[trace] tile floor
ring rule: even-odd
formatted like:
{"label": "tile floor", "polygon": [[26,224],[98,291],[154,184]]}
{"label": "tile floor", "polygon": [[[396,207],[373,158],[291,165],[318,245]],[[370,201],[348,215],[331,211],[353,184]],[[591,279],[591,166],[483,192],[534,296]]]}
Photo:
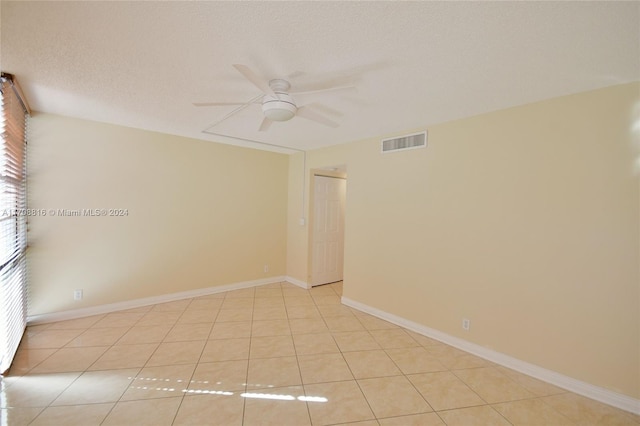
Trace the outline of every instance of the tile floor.
{"label": "tile floor", "polygon": [[10,372],[0,383],[0,419],[2,425],[311,425],[355,424],[360,425],[640,425],[640,417],[571,393],[497,365],[340,304],[341,283],[318,287],[308,291],[286,283],[280,283],[73,320],[29,327]]}

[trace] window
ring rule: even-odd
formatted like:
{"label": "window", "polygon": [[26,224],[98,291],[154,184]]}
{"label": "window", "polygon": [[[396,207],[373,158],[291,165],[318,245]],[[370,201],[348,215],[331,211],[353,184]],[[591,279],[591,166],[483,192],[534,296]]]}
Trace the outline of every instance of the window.
{"label": "window", "polygon": [[28,213],[26,202],[26,128],[28,116],[28,108],[13,76],[9,74],[1,73],[0,124],[0,296],[0,373],[5,372],[10,366],[23,334],[26,324],[26,221]]}

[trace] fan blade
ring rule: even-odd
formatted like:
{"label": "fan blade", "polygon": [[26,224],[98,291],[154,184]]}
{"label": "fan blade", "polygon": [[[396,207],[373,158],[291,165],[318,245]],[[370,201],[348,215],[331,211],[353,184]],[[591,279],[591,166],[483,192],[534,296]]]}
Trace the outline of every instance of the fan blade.
{"label": "fan blade", "polygon": [[259,131],[267,131],[271,125],[272,122],[273,121],[268,118],[265,117],[262,122],[259,128]]}
{"label": "fan blade", "polygon": [[[204,103],[193,103],[194,106],[198,107],[219,106],[225,106],[244,105],[248,103],[246,102],[206,102]],[[255,103],[257,102],[252,102]]]}
{"label": "fan blade", "polygon": [[299,108],[303,106],[314,109],[316,111],[320,113],[323,113],[327,115],[332,115],[336,117],[342,117],[343,113],[337,110],[326,105],[319,103],[315,102],[313,103],[309,103],[304,105],[300,105]]}
{"label": "fan blade", "polygon": [[273,91],[270,87],[267,81],[263,79],[253,72],[251,69],[244,65],[240,64],[233,64],[234,67],[248,80],[252,83],[264,93],[276,96]]}
{"label": "fan blade", "polygon": [[355,91],[358,89],[353,85],[348,85],[350,86],[345,86],[333,87],[321,89],[304,91],[296,92],[290,92],[291,95],[311,95],[319,93],[333,92],[340,91]]}
{"label": "fan blade", "polygon": [[339,87],[324,89],[315,90],[293,93],[292,94],[297,103],[302,104],[308,104],[310,101],[325,100],[329,101],[331,99],[341,95],[347,95],[358,90],[353,86],[345,86],[343,87]]}
{"label": "fan blade", "polygon": [[335,128],[339,126],[339,124],[327,118],[307,107],[304,106],[297,109],[297,113],[296,115],[321,124],[331,127]]}

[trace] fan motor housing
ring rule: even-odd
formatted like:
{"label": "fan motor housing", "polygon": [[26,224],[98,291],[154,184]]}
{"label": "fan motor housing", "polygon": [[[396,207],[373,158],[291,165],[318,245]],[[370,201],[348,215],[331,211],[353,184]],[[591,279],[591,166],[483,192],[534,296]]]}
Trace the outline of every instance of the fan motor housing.
{"label": "fan motor housing", "polygon": [[282,92],[276,92],[276,96],[270,95],[265,95],[263,99],[262,108],[264,115],[269,119],[275,121],[285,121],[289,120],[295,116],[297,109],[297,107],[292,97],[288,93]]}

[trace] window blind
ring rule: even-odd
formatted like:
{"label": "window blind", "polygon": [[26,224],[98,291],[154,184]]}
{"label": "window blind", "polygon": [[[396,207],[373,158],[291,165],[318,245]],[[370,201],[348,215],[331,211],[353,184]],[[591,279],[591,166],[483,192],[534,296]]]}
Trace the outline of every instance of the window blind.
{"label": "window blind", "polygon": [[27,241],[26,237],[27,225],[26,221],[28,213],[26,202],[26,132],[28,116],[28,110],[13,76],[9,74],[1,73],[0,120],[0,277],[0,373],[6,372],[10,366],[26,327],[26,253]]}

